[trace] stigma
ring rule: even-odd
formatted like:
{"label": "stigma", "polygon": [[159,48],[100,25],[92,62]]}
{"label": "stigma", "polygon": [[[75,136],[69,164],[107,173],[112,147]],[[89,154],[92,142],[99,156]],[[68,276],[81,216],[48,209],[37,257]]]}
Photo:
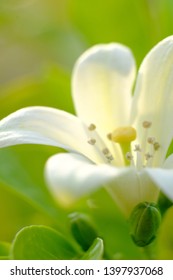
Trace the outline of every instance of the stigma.
{"label": "stigma", "polygon": [[111,140],[116,143],[128,143],[134,141],[136,138],[136,132],[135,128],[134,128],[130,126],[126,126],[124,127],[119,127],[113,131],[110,135]]}

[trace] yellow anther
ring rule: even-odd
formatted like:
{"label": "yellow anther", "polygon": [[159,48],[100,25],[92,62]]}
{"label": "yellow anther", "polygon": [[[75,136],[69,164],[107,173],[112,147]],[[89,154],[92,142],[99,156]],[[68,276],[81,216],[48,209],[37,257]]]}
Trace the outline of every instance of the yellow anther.
{"label": "yellow anther", "polygon": [[135,151],[137,152],[141,152],[142,151],[140,145],[138,144],[136,144],[134,150]]}
{"label": "yellow anther", "polygon": [[125,156],[126,156],[126,159],[130,161],[133,160],[133,157],[131,153],[129,152],[127,152]]}
{"label": "yellow anther", "polygon": [[95,130],[96,128],[95,123],[94,125],[93,123],[89,125],[88,129],[91,131]]}
{"label": "yellow anther", "polygon": [[111,139],[113,142],[120,143],[128,143],[135,140],[136,138],[136,131],[133,127],[129,126],[125,126],[127,127],[120,127],[114,130],[111,135]]}
{"label": "yellow anther", "polygon": [[96,141],[94,138],[92,138],[88,140],[88,143],[91,145],[95,145]]}
{"label": "yellow anther", "polygon": [[145,156],[146,160],[148,160],[154,156],[149,153],[146,153]]}
{"label": "yellow anther", "polygon": [[148,128],[151,127],[152,123],[148,121],[144,121],[142,124],[144,128]]}
{"label": "yellow anther", "polygon": [[107,134],[107,138],[110,140],[112,140],[112,133],[108,133],[110,134]]}
{"label": "yellow anther", "polygon": [[152,145],[154,145],[154,150],[156,151],[160,148],[160,144],[157,142],[156,142]]}
{"label": "yellow anther", "polygon": [[102,151],[104,155],[108,155],[110,152],[108,148],[104,148]]}
{"label": "yellow anther", "polygon": [[150,144],[154,144],[155,140],[155,138],[153,137],[148,137],[147,142]]}

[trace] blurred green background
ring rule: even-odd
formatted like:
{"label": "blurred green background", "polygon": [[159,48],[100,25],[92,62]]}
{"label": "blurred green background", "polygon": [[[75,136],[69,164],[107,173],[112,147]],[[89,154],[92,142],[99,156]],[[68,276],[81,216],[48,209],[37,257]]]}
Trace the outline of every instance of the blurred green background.
{"label": "blurred green background", "polygon": [[[32,105],[44,105],[58,108],[75,113],[71,97],[70,80],[72,69],[76,59],[89,47],[97,43],[120,42],[130,47],[134,54],[138,66],[146,54],[157,42],[173,33],[173,0],[86,0],[0,0],[0,118],[20,108]],[[15,147],[0,149],[0,241],[11,242],[16,234],[22,227],[33,224],[49,225],[70,236],[68,214],[73,211],[80,211],[89,214],[95,223],[100,235],[104,239],[108,251],[116,258],[125,258],[133,259],[142,257],[140,250],[134,246],[128,234],[128,224],[108,195],[102,190],[80,201],[70,209],[64,209],[56,203],[49,193],[44,181],[43,174],[44,165],[49,156],[60,151],[61,149],[36,145],[24,145]],[[173,250],[169,247],[173,242],[173,234],[170,234],[170,241],[165,244],[170,249],[164,248],[164,255],[160,252],[160,258],[173,258]],[[164,234],[162,229],[160,239],[164,240]]]}

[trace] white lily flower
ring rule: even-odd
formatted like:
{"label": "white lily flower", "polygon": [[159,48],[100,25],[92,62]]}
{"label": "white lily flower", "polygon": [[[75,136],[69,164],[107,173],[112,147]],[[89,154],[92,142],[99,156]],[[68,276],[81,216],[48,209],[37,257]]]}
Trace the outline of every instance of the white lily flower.
{"label": "white lily flower", "polygon": [[143,201],[152,202],[157,202],[160,189],[173,201],[173,154],[166,159],[167,151],[173,136],[173,128],[172,124],[173,114],[173,35],[162,41],[151,50],[142,63],[139,70],[133,96],[132,92],[135,76],[135,63],[131,51],[125,46],[114,43],[94,46],[83,54],[76,63],[72,77],[72,89],[74,101],[78,117],[57,109],[42,107],[34,107],[24,108],[15,112],[0,121],[0,147],[28,143],[51,145],[61,147],[71,152],[69,153],[62,153],[55,155],[48,159],[45,170],[46,178],[51,191],[58,200],[64,203],[68,203],[104,185],[127,216],[135,205]]}

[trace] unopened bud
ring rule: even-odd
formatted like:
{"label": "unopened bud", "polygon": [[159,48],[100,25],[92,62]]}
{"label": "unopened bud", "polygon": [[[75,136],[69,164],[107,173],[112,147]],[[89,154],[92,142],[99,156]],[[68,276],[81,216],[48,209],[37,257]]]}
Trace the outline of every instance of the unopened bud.
{"label": "unopened bud", "polygon": [[130,224],[130,234],[135,244],[140,247],[143,247],[150,244],[155,238],[161,221],[161,215],[159,210],[156,204],[154,203],[153,203],[144,202],[139,204],[134,208],[132,212],[129,220]]}
{"label": "unopened bud", "polygon": [[92,244],[96,237],[98,237],[97,233],[88,216],[84,214],[75,212],[75,213],[70,214],[69,216],[71,224],[71,231],[73,236],[78,243],[83,249],[85,251],[87,251]]}

